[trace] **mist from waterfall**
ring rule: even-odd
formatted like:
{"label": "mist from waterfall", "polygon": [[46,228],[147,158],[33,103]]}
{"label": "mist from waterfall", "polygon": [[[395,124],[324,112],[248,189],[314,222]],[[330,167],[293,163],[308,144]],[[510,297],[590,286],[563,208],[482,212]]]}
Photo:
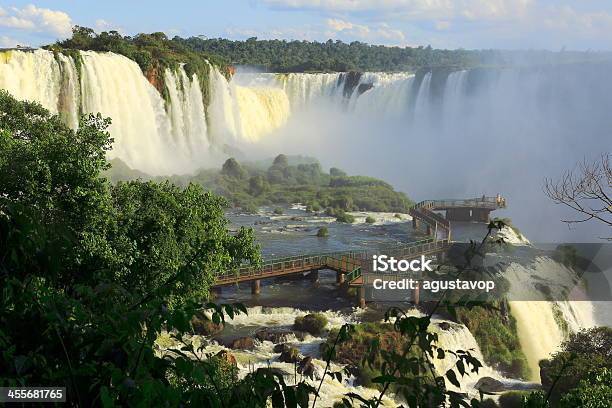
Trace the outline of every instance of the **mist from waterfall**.
{"label": "mist from waterfall", "polygon": [[354,174],[365,174],[385,179],[416,200],[502,194],[509,200],[508,214],[532,241],[591,241],[602,233],[593,224],[577,225],[570,231],[559,220],[569,215],[546,198],[541,190],[544,177],[556,177],[582,159],[593,157],[612,148],[611,126],[612,82],[608,73],[612,64],[605,62],[459,70],[436,70],[413,73],[302,73],[280,74],[239,72],[229,81],[212,66],[208,77],[210,104],[204,107],[198,77],[189,78],[183,68],[163,72],[167,100],[147,80],[136,63],[124,57],[109,53],[81,52],[83,63],[80,81],[73,58],[43,50],[30,52],[14,50],[0,52],[0,86],[20,99],[36,100],[53,112],[59,113],[70,126],[75,127],[80,113],[99,112],[112,118],[111,135],[116,140],[109,158],[118,157],[134,168],[153,174],[192,173],[203,167],[217,167],[230,155],[252,159],[274,156],[279,153],[311,155],[321,160],[324,166],[338,166]]}

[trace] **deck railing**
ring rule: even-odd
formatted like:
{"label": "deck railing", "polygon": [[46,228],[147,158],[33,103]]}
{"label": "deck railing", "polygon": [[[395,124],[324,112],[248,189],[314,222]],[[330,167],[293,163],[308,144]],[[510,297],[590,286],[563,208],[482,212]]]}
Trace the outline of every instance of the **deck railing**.
{"label": "deck railing", "polygon": [[348,282],[352,281],[361,276],[361,268],[365,261],[369,261],[373,255],[381,253],[393,254],[398,257],[407,257],[418,256],[438,251],[449,244],[445,241],[440,241],[430,238],[403,244],[393,245],[382,247],[376,250],[342,251],[312,254],[270,259],[263,262],[260,267],[250,266],[244,266],[232,271],[225,271],[216,276],[216,284],[226,284],[240,281],[277,276],[288,273],[329,268],[344,273]]}

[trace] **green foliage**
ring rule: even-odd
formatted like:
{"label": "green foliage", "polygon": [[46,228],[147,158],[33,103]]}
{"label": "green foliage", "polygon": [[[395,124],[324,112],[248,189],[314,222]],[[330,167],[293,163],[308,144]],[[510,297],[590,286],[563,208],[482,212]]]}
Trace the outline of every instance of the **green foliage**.
{"label": "green foliage", "polygon": [[[0,386],[65,385],[70,406],[156,406],[265,407],[270,400],[276,406],[306,407],[313,388],[304,383],[288,386],[280,375],[262,368],[238,381],[236,368],[230,360],[211,356],[203,356],[186,334],[193,332],[192,317],[205,312],[215,326],[247,310],[244,306],[200,303],[216,273],[246,262],[256,263],[260,258],[251,233],[245,230],[230,236],[222,209],[223,200],[192,185],[183,190],[168,183],[128,182],[113,187],[99,174],[109,166],[103,157],[111,142],[105,130],[109,122],[96,115],[83,117],[76,132],[63,125],[58,116],[51,115],[37,104],[17,101],[0,91],[0,280],[3,284],[0,299]],[[162,343],[177,346],[159,353],[155,342],[163,331],[173,338]]]}
{"label": "green foliage", "polygon": [[332,167],[329,172],[330,176],[333,177],[345,177],[348,175],[344,171],[338,168]]}
{"label": "green foliage", "polygon": [[275,209],[274,207],[273,213],[277,215],[280,215],[284,214],[284,210],[280,207],[276,207]]}
{"label": "green foliage", "polygon": [[233,158],[228,158],[222,166],[220,173],[221,174],[228,177],[238,179],[244,179],[247,177],[247,173],[237,161]]}
{"label": "green foliage", "polygon": [[333,184],[331,175],[323,172],[318,162],[298,157],[297,164],[291,164],[290,158],[284,155],[278,155],[268,168],[262,168],[262,164],[239,163],[233,158],[226,161],[221,171],[203,170],[192,176],[155,177],[143,177],[142,173],[132,171],[118,160],[113,160],[113,167],[109,173],[114,181],[141,178],[150,179],[158,181],[168,179],[174,184],[186,186],[189,182],[199,184],[215,193],[226,197],[233,206],[249,209],[273,204],[282,205],[299,202],[307,204],[307,210],[319,212],[322,208],[331,208],[333,213],[337,211],[368,211],[407,212],[413,203],[404,193],[394,191],[388,183],[368,177],[354,176],[342,176],[339,182]]}
{"label": "green foliage", "polygon": [[293,327],[295,330],[307,332],[313,335],[320,335],[327,325],[328,323],[327,319],[324,314],[318,313],[314,313],[312,314],[308,314],[304,316],[300,316],[296,317],[294,323]]}
{"label": "green foliage", "polygon": [[325,227],[320,227],[317,232],[316,236],[321,238],[330,236],[329,235],[329,232],[327,227],[323,226]]}
{"label": "green foliage", "polygon": [[203,299],[208,296],[208,291],[214,280],[213,272],[237,266],[236,260],[257,258],[257,251],[252,245],[254,239],[253,230],[242,229],[234,236],[227,234],[228,223],[224,216],[225,199],[204,191],[200,186],[192,184],[183,189],[166,182],[161,183],[132,181],[120,183],[113,187],[111,193],[114,212],[114,223],[110,238],[114,253],[110,261],[115,275],[113,279],[126,286],[131,284],[134,292],[141,295],[158,291],[161,285],[173,284],[183,298]]}
{"label": "green foliage", "polygon": [[371,216],[367,216],[365,220],[366,223],[371,224],[375,223],[376,220]]}
{"label": "green foliage", "polygon": [[343,211],[338,211],[335,213],[336,221],[344,223],[354,223],[355,219],[353,215],[346,213]]}
{"label": "green foliage", "polygon": [[499,399],[499,404],[500,408],[522,408],[524,401],[529,394],[529,392],[521,391],[510,391],[502,394]]}
{"label": "green foliage", "polygon": [[474,336],[482,352],[485,362],[489,365],[512,377],[529,378],[529,368],[526,358],[522,352],[517,332],[516,321],[510,314],[502,314],[498,307],[489,307],[475,306],[470,308],[457,308],[456,312],[458,321],[464,324]]}
{"label": "green foliage", "polygon": [[591,371],[585,378],[580,381],[577,386],[562,397],[559,406],[562,408],[608,408],[612,398],[612,370],[608,368],[603,368]]}
{"label": "green foliage", "polygon": [[549,359],[540,361],[540,376],[544,390],[550,391],[550,401],[553,406],[560,401],[561,396],[577,386],[591,371],[603,368],[612,369],[612,328],[606,327],[595,327],[572,334],[561,346],[561,350]]}
{"label": "green foliage", "polygon": [[439,50],[429,47],[391,47],[366,44],[356,41],[349,44],[338,41],[321,42],[249,39],[245,41],[235,41],[224,39],[205,39],[194,37],[183,39],[175,37],[174,41],[196,50],[221,56],[236,64],[258,66],[276,72],[366,71],[412,71],[421,67],[442,66],[466,67],[481,64],[485,59],[489,60],[496,57],[497,53],[490,51],[445,50]]}

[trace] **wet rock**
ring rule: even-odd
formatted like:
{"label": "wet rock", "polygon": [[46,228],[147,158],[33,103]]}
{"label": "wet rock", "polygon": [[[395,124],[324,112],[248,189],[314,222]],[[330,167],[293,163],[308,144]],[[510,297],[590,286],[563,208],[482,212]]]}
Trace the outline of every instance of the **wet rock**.
{"label": "wet rock", "polygon": [[233,349],[252,350],[256,347],[255,346],[254,339],[251,337],[242,337],[237,339],[233,340],[230,347]]}
{"label": "wet rock", "polygon": [[299,352],[296,348],[292,347],[288,347],[288,348],[282,351],[280,356],[279,357],[279,361],[287,363],[295,363],[299,361],[299,359],[300,361]]}
{"label": "wet rock", "polygon": [[488,393],[496,393],[504,391],[508,388],[500,381],[490,377],[481,377],[475,385],[475,389]]}
{"label": "wet rock", "polygon": [[450,329],[450,323],[446,322],[441,322],[437,324],[440,328],[441,329],[446,331]]}
{"label": "wet rock", "polygon": [[268,328],[263,328],[258,330],[255,334],[255,338],[261,341],[269,341],[273,343],[280,343],[286,341],[288,337],[294,333],[289,330],[272,330]]}
{"label": "wet rock", "polygon": [[215,356],[226,361],[230,364],[234,366],[237,366],[237,361],[234,355],[226,350],[220,350]]}
{"label": "wet rock", "polygon": [[323,314],[319,313],[315,313],[313,314],[309,314],[302,317],[296,317],[293,328],[296,330],[306,332],[312,335],[319,335],[327,325],[327,319]]}
{"label": "wet rock", "polygon": [[211,336],[216,334],[222,331],[224,327],[222,323],[217,324],[208,319],[204,314],[198,313],[192,318],[191,323],[195,333],[199,335],[207,336]]}

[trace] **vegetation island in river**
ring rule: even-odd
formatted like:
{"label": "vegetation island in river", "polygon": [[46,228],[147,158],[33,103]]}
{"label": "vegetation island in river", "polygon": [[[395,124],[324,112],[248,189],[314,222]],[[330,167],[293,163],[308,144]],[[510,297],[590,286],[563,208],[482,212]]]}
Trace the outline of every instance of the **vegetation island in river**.
{"label": "vegetation island in river", "polygon": [[[365,176],[350,176],[340,169],[332,167],[328,173],[323,171],[319,162],[312,158],[280,154],[272,161],[247,162],[241,163],[233,158],[227,159],[221,169],[204,169],[193,175],[172,176],[168,178],[173,184],[185,186],[194,183],[225,197],[234,207],[239,207],[248,212],[255,212],[258,207],[266,205],[282,205],[299,202],[304,204],[312,211],[325,211],[330,215],[338,217],[340,221],[351,222],[349,215],[343,212],[352,211],[407,212],[413,203],[404,193],[395,191],[391,185],[381,180]],[[154,178],[141,172],[130,169],[125,163],[115,158],[108,175],[112,181]]]}

